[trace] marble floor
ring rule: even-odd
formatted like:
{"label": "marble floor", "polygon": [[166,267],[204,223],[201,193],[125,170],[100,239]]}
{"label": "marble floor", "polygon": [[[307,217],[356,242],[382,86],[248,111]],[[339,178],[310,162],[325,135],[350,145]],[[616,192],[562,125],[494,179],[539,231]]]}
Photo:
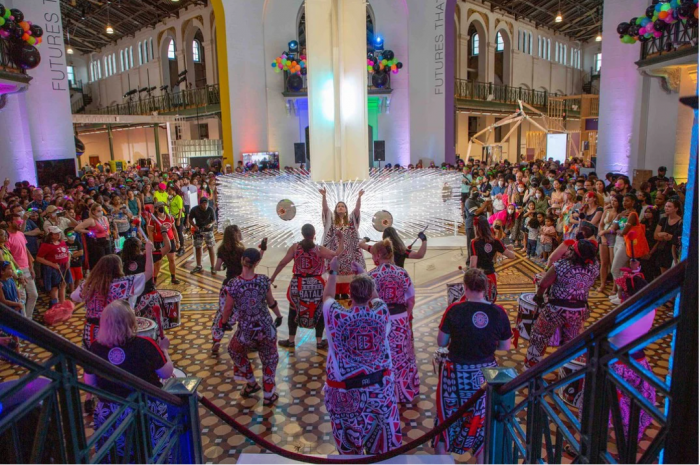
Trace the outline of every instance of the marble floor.
{"label": "marble floor", "polygon": [[[237,420],[271,441],[289,450],[309,454],[330,454],[336,451],[323,399],[326,351],[316,349],[312,330],[299,329],[296,350],[279,349],[280,359],[277,371],[277,388],[281,398],[273,408],[263,407],[261,396],[245,399],[240,396],[241,386],[234,382],[231,359],[223,347],[218,357],[211,354],[210,326],[218,301],[218,296],[223,274],[214,275],[207,271],[196,275],[188,273],[195,266],[191,246],[186,255],[177,260],[178,273],[182,283],[176,286],[170,284],[163,269],[157,288],[177,289],[182,295],[181,308],[181,325],[167,332],[171,342],[170,353],[175,366],[190,375],[202,377],[200,391]],[[464,248],[444,245],[428,249],[427,257],[419,261],[407,261],[407,268],[413,279],[416,289],[414,331],[415,347],[421,382],[420,396],[410,405],[401,406],[401,415],[404,441],[415,440],[434,426],[436,377],[433,371],[432,359],[436,344],[437,327],[447,303],[446,285],[461,280],[460,267],[465,263]],[[235,432],[207,410],[200,407],[203,447],[206,461],[212,463],[235,463],[240,453],[262,453],[259,447]],[[518,310],[518,299],[522,293],[534,292],[533,275],[542,270],[521,255],[515,259],[503,261],[498,267],[499,294],[498,301],[508,312],[514,325]],[[662,378],[667,374],[671,339],[665,338],[647,347],[646,352],[655,374]],[[79,305],[72,318],[52,329],[75,343],[80,344],[85,310]],[[528,342],[521,339],[518,346],[507,352],[497,352],[499,365],[522,370]],[[592,292],[590,298],[591,312],[585,326],[591,325],[613,309],[606,295]],[[273,292],[285,317],[287,311],[286,288],[291,272],[291,265],[275,280],[278,285]],[[265,255],[258,271],[271,275],[284,250],[271,248]],[[19,374],[9,363],[0,361],[0,381],[16,379]],[[22,350],[38,361],[45,358],[40,348],[30,346]],[[655,431],[653,424],[640,443],[640,449],[648,444]],[[42,297],[35,320],[41,322],[46,300]],[[427,445],[412,451],[417,454],[433,454],[432,448]],[[261,375],[260,364],[256,354],[251,354],[257,377]],[[474,462],[473,458],[468,454],[454,457],[457,462]],[[286,322],[279,329],[279,338],[287,337]],[[662,320],[668,311],[657,312],[657,322]],[[91,418],[86,416],[86,426],[90,435]],[[565,462],[574,459],[565,455]],[[210,268],[206,259],[204,270]]]}

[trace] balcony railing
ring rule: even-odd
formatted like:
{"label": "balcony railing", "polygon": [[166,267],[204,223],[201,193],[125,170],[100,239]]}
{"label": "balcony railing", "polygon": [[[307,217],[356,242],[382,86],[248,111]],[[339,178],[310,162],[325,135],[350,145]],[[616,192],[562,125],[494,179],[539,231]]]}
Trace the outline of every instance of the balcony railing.
{"label": "balcony railing", "polygon": [[[172,378],[160,389],[78,346],[0,303],[0,330],[22,340],[22,350],[15,351],[5,345],[0,345],[0,356],[5,364],[10,363],[19,376],[16,380],[0,383],[0,452],[4,463],[202,463],[201,433],[196,391],[200,378]],[[99,429],[95,429],[90,418],[83,415],[83,401],[87,393],[119,407],[107,415]],[[123,396],[81,382],[83,369],[130,390],[130,394]],[[156,415],[148,406],[154,402],[167,411],[167,416]]]}
{"label": "balcony railing", "polygon": [[196,88],[139,99],[132,100],[127,102],[99,109],[86,111],[87,114],[114,115],[147,115],[155,112],[160,113],[164,113],[179,112],[187,109],[220,104],[220,90],[218,84]]}
{"label": "balcony railing", "polygon": [[460,79],[455,79],[455,98],[470,100],[476,100],[509,104],[516,104],[520,100],[532,106],[546,109],[549,96],[556,96],[559,94],[522,88],[483,82]]}
{"label": "balcony railing", "polygon": [[697,54],[698,36],[698,25],[690,26],[688,22],[678,21],[667,27],[660,37],[648,40],[642,44],[640,61],[663,56],[670,58],[675,55],[684,50],[688,50],[688,52]]}

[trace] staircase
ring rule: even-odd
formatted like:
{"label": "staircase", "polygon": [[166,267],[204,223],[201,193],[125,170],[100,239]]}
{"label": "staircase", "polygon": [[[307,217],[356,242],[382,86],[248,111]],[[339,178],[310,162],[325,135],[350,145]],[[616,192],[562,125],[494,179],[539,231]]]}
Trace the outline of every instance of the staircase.
{"label": "staircase", "polygon": [[[200,378],[172,378],[160,389],[118,368],[0,303],[0,327],[6,333],[17,336],[22,342],[21,353],[0,344],[0,357],[24,369],[24,376],[17,380],[0,383],[0,456],[8,463],[98,463],[104,462],[153,463],[159,462],[186,463],[199,463],[203,462],[196,389]],[[87,393],[119,405],[119,410],[108,417],[99,430],[94,431],[91,416],[84,416],[83,402]],[[131,389],[131,394],[124,398],[83,383],[81,373],[85,370]],[[159,401],[167,406],[167,421],[153,413],[149,406],[151,401]],[[152,433],[158,430],[162,433],[158,440],[153,440]],[[118,444],[124,452],[124,457],[117,456]],[[153,427],[155,419],[159,428]]]}

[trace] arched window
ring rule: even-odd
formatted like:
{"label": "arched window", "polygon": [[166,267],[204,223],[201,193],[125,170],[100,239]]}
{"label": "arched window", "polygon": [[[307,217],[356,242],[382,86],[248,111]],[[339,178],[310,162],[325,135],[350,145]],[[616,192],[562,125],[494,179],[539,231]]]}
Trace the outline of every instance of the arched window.
{"label": "arched window", "polygon": [[174,39],[173,41],[171,38],[169,45],[168,43],[168,50],[167,55],[169,60],[175,60],[176,58],[175,52],[176,52]]}
{"label": "arched window", "polygon": [[193,62],[198,63],[202,62],[201,61],[201,54],[200,56],[201,45],[198,40],[194,39],[192,43],[192,50]]}
{"label": "arched window", "polygon": [[547,39],[547,54],[546,58],[549,60],[551,60],[551,39]]}
{"label": "arched window", "polygon": [[151,59],[153,59],[155,55],[154,54],[153,43],[153,39],[151,38],[149,39],[150,51],[150,55]]}
{"label": "arched window", "polygon": [[120,52],[120,72],[122,72],[125,70],[124,65],[124,52],[122,49]]}
{"label": "arched window", "polygon": [[143,64],[143,56],[141,42],[138,42],[137,46],[138,54],[138,64],[139,66]]}
{"label": "arched window", "polygon": [[142,46],[142,50],[144,63],[148,63],[149,62],[148,49],[148,41],[147,39],[143,42]]}
{"label": "arched window", "polygon": [[133,53],[133,49],[132,45],[129,49],[130,64],[130,68],[132,68],[134,65]]}
{"label": "arched window", "polygon": [[474,33],[471,38],[472,42],[472,56],[478,56],[479,54],[479,35],[478,33]]}
{"label": "arched window", "polygon": [[504,51],[504,41],[500,31],[498,31],[496,37],[496,52],[500,52]]}

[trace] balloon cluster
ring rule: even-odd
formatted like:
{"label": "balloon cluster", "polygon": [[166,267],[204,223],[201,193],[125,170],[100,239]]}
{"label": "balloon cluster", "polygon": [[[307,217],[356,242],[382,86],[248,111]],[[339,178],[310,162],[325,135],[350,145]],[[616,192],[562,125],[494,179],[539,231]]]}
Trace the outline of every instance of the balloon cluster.
{"label": "balloon cluster", "polygon": [[382,52],[376,53],[368,53],[367,60],[367,69],[370,74],[372,74],[372,85],[376,88],[383,88],[388,82],[388,73],[398,74],[399,70],[403,68],[403,63],[399,62],[392,50],[385,50]]}
{"label": "balloon cluster", "polygon": [[37,48],[42,41],[43,29],[39,26],[25,20],[23,12],[18,9],[9,9],[0,3],[0,38],[10,42],[10,56],[15,64],[23,69],[32,69],[39,65],[41,58]]}
{"label": "balloon cluster", "polygon": [[306,62],[306,55],[301,55],[297,58],[292,54],[288,55],[287,52],[283,52],[280,56],[275,59],[271,64],[272,68],[274,68],[276,73],[283,71],[287,71],[293,74],[302,75],[307,75]]}
{"label": "balloon cluster", "polygon": [[659,38],[671,24],[681,21],[691,27],[696,27],[698,24],[698,0],[653,0],[652,4],[647,8],[644,16],[636,17],[632,18],[629,22],[622,22],[617,27],[617,31],[620,36],[621,43],[633,44],[638,41],[644,42],[652,38]]}

